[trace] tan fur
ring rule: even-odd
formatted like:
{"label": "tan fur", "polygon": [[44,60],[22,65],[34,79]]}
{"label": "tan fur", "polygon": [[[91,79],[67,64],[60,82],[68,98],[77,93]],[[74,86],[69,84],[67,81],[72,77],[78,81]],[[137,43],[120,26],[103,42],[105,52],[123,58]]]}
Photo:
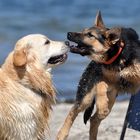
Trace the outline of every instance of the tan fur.
{"label": "tan fur", "polygon": [[[32,42],[28,48],[28,39],[33,42],[35,41],[39,42],[47,40],[45,39],[39,39],[43,37],[40,35],[34,38],[26,37],[20,40],[16,45],[14,51],[10,53],[5,62],[2,66],[0,70],[0,140],[44,140],[48,134],[49,127],[48,126],[48,121],[50,114],[51,109],[51,105],[55,103],[55,90],[51,79],[51,75],[44,67],[38,57],[37,52],[34,52],[34,50],[28,50],[33,46]],[[46,47],[45,45],[40,47]]]}
{"label": "tan fur", "polygon": [[23,48],[24,49],[16,50],[15,51],[13,55],[13,62],[15,66],[22,66],[26,64],[27,63],[26,52],[24,51],[27,51]]}
{"label": "tan fur", "polygon": [[[101,118],[99,115],[98,109],[96,112],[90,119],[90,132],[89,130],[90,135],[89,140],[97,140],[98,128],[102,120],[106,118],[107,114],[108,115],[112,108],[115,102],[117,93],[116,89],[112,87],[108,93],[107,91],[107,97],[108,101],[107,103],[108,107],[106,108],[104,107],[106,106],[102,106],[103,108],[101,109],[104,109],[104,113],[103,113]],[[106,100],[106,96],[105,99],[105,100],[103,98],[102,100],[107,101]],[[106,110],[107,109],[108,109],[107,113]],[[102,102],[101,103],[102,105]]]}
{"label": "tan fur", "polygon": [[[140,50],[140,44],[137,33],[133,29],[127,28],[114,28],[107,30],[104,25],[100,13],[98,13],[96,17],[95,24],[92,28],[86,29],[81,32],[68,32],[68,39],[78,44],[77,46],[71,48],[71,52],[80,54],[83,56],[87,55],[89,58],[95,62],[94,64],[91,62],[83,74],[79,84],[76,101],[74,105],[70,111],[62,127],[59,131],[57,136],[57,140],[66,140],[69,133],[71,127],[78,113],[84,110],[89,111],[85,109],[89,108],[91,112],[85,112],[86,117],[90,117],[90,123],[89,140],[97,140],[98,129],[100,124],[102,120],[106,118],[110,112],[114,104],[117,95],[123,93],[130,93],[132,94],[137,93],[140,88],[140,64],[139,62],[140,58],[139,54]],[[117,53],[113,56],[110,57],[109,54],[114,54],[111,52],[112,48],[110,47],[118,47],[123,51],[118,58]],[[91,100],[94,96],[96,100],[96,111],[92,117],[92,112],[93,106],[90,108],[87,107],[91,105]],[[80,90],[80,88],[88,88],[92,88],[91,92]],[[88,86],[83,80],[85,78],[94,83],[88,83]],[[91,80],[90,77],[91,75],[95,79],[101,79],[99,80]],[[91,67],[95,67],[95,71],[91,72]],[[131,59],[131,56],[135,58]],[[132,50],[129,48],[133,48]],[[117,58],[114,57],[117,56]],[[115,63],[116,60],[116,65]],[[131,51],[131,55],[130,54]]]}
{"label": "tan fur", "polygon": [[69,114],[68,114],[62,127],[58,133],[57,138],[55,139],[60,140],[66,140],[68,136],[68,134],[73,123],[79,112],[83,111],[83,110],[91,105],[93,98],[95,94],[95,88],[94,86],[92,90],[91,88],[91,90],[84,99],[80,105],[76,102],[69,112]]}
{"label": "tan fur", "polygon": [[[122,77],[133,84],[134,85],[129,92],[132,94],[134,94],[139,90],[140,80],[139,81],[140,77],[140,69],[139,71],[140,64],[138,62],[134,62],[134,64],[129,66],[130,67],[127,67],[122,70],[120,71],[122,72],[117,72],[113,70],[109,70],[102,68],[103,75],[106,80],[107,81],[112,85],[117,85],[117,81],[118,81],[120,77]],[[118,89],[118,93],[120,93],[124,91],[119,91]]]}
{"label": "tan fur", "polygon": [[105,118],[106,114],[107,116],[109,112],[108,105],[108,99],[107,95],[108,89],[108,84],[106,82],[102,81],[103,82],[98,83],[96,87],[96,103],[98,115],[99,120],[100,119]]}

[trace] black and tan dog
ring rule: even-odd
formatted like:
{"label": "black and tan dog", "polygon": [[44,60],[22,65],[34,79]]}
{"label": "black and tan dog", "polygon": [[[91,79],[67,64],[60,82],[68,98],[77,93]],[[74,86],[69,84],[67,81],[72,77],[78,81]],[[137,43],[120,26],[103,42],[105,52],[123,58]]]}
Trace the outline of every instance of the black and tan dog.
{"label": "black and tan dog", "polygon": [[[77,46],[71,46],[71,52],[80,54],[84,56],[88,56],[92,60],[85,70],[79,83],[77,94],[76,101],[74,105],[70,111],[67,117],[63,126],[59,132],[57,136],[57,140],[65,140],[67,137],[70,129],[75,119],[79,112],[86,110],[84,116],[85,124],[89,118],[90,120],[90,140],[96,140],[97,138],[98,128],[101,122],[109,113],[115,101],[116,97],[119,93],[135,93],[139,90],[140,86],[140,42],[137,34],[133,29],[129,28],[125,28],[117,27],[111,29],[107,29],[104,25],[100,13],[97,13],[96,19],[94,27],[89,28],[82,31],[84,32],[68,32],[68,39],[78,44]],[[92,110],[94,106],[96,100],[96,112],[92,117]]]}

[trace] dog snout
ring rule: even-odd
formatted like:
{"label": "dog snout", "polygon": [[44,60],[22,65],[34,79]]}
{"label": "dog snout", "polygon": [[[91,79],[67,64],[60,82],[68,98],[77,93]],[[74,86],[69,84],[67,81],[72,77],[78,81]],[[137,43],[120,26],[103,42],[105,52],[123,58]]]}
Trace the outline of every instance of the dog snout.
{"label": "dog snout", "polygon": [[70,45],[69,41],[65,41],[65,43],[67,46],[71,46]]}

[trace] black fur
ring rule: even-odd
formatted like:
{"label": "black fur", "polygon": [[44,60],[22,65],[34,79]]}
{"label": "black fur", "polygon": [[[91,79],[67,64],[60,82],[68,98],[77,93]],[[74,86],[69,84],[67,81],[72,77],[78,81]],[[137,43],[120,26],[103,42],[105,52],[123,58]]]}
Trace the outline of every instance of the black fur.
{"label": "black fur", "polygon": [[94,84],[99,82],[102,76],[101,69],[102,68],[97,66],[99,65],[95,62],[93,61],[91,61],[87,67],[82,75],[82,76],[79,83],[77,92],[76,97],[76,101],[80,104],[83,99],[87,94],[89,92],[90,92],[94,85]]}
{"label": "black fur", "polygon": [[95,102],[95,98],[94,98],[92,103],[90,107],[85,110],[83,120],[84,118],[84,120],[85,125],[90,118],[94,109]]}
{"label": "black fur", "polygon": [[[113,31],[117,29],[115,28],[110,30],[109,30],[112,37],[111,39],[113,39],[113,37],[118,37],[125,42],[125,46],[122,52],[118,58],[112,64],[108,65],[102,64],[98,64],[93,61],[89,64],[87,68],[83,74],[81,79],[79,83],[77,95],[77,100],[80,101],[82,100],[84,96],[88,93],[96,82],[100,81],[100,80],[102,76],[102,72],[101,68],[102,66],[107,69],[112,69],[116,71],[121,71],[122,69],[127,67],[132,64],[132,63],[134,59],[138,59],[138,61],[140,61],[136,55],[137,53],[135,52],[137,47],[140,47],[140,41],[138,40],[138,36],[136,32],[133,29],[129,28],[120,28],[121,30],[121,34],[119,34],[120,32]],[[129,93],[129,89],[128,91],[129,88],[131,93],[131,87],[135,86],[130,82],[123,78],[120,78],[120,79],[117,85],[119,86],[117,88],[121,90],[122,92],[127,90]],[[86,124],[90,117],[91,117],[93,109],[94,109],[95,101],[95,97],[94,99],[91,106],[85,110],[84,115],[84,123]],[[116,53],[117,50],[118,52],[118,47],[120,47],[116,44],[107,52],[110,54]],[[124,63],[120,63],[122,59]],[[83,80],[86,79],[85,81]],[[112,57],[111,55],[110,57]],[[115,49],[112,49],[113,48]]]}

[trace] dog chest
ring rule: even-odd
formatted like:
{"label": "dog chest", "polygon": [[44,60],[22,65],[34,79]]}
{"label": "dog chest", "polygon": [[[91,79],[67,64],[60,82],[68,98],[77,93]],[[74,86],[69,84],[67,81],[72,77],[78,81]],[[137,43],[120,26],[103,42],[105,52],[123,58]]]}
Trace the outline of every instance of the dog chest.
{"label": "dog chest", "polygon": [[136,76],[136,73],[134,72],[134,68],[132,73],[131,69],[127,69],[127,68],[121,71],[110,70],[103,68],[102,70],[104,78],[107,82],[117,88],[118,92],[125,92],[134,93],[138,90],[139,86],[139,85],[136,79],[135,80]]}

